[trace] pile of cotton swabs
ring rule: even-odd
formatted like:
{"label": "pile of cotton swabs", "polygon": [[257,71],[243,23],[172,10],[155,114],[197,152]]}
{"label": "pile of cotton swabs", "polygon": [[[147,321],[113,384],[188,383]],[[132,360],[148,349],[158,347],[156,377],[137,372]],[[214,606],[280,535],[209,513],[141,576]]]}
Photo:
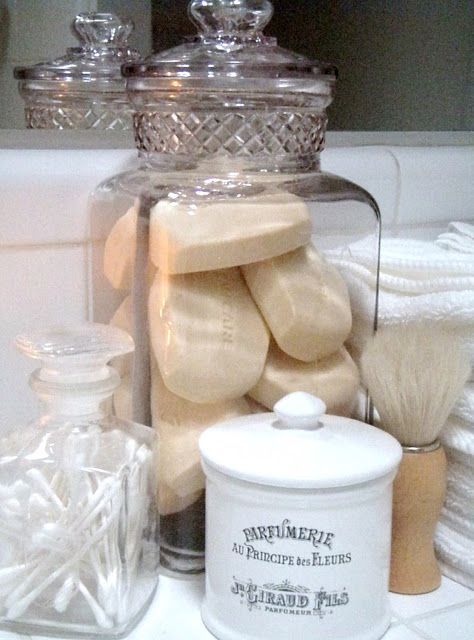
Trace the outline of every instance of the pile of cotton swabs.
{"label": "pile of cotton swabs", "polygon": [[[0,599],[4,605],[2,617],[12,620],[28,616],[28,609],[37,603],[44,607],[46,601],[58,614],[66,612],[73,598],[78,594],[93,615],[93,619],[100,627],[109,628],[126,616],[143,548],[143,535],[148,523],[152,450],[146,445],[137,443],[123,432],[116,430],[102,433],[99,428],[82,434],[69,434],[64,441],[62,462],[31,468],[11,485],[0,485],[0,536],[2,540],[0,575]],[[113,468],[108,472],[103,465],[89,465],[99,454],[103,461],[109,455],[113,460]]]}

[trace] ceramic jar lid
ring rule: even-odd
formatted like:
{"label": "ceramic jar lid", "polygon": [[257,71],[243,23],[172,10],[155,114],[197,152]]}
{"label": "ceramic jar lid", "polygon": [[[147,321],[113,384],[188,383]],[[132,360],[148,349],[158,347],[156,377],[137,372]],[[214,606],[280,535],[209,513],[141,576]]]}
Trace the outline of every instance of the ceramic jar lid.
{"label": "ceramic jar lid", "polygon": [[341,487],[359,484],[385,476],[396,468],[402,458],[402,449],[397,440],[380,429],[352,419],[324,414],[326,407],[320,399],[303,392],[296,392],[283,397],[274,407],[274,413],[261,413],[230,420],[205,430],[200,439],[200,451],[204,464],[226,475],[242,480],[263,485],[300,489],[319,489]]}

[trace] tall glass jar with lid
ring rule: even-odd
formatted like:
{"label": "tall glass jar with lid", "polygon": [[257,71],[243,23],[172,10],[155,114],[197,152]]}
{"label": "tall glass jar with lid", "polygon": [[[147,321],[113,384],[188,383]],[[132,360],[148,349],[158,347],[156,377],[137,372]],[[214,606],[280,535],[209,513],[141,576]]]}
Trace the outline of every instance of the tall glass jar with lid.
{"label": "tall glass jar with lid", "polygon": [[204,479],[200,464],[197,442],[202,430],[227,417],[272,409],[277,399],[294,390],[311,392],[324,400],[330,413],[349,416],[366,409],[365,395],[360,393],[357,360],[362,337],[373,332],[376,316],[376,287],[362,302],[372,310],[369,324],[357,311],[360,302],[350,293],[345,279],[355,251],[362,252],[377,273],[380,226],[378,207],[369,193],[345,179],[319,171],[327,120],[325,111],[333,97],[337,71],[333,65],[321,63],[283,49],[261,32],[273,14],[269,0],[192,0],[189,11],[201,32],[180,46],[123,67],[129,95],[135,109],[134,126],[139,159],[136,169],[112,177],[98,186],[91,200],[93,297],[95,320],[110,322],[131,332],[137,345],[133,357],[120,364],[124,382],[114,399],[115,413],[155,427],[160,433],[161,454],[159,498],[161,514],[161,563],[173,572],[198,572],[204,567]]}

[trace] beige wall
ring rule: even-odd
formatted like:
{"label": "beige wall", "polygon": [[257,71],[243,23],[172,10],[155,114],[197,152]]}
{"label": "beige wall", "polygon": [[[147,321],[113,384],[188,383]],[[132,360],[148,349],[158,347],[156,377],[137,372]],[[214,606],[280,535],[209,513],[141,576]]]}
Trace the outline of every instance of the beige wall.
{"label": "beige wall", "polygon": [[[296,27],[288,31],[286,43],[308,54],[333,61],[338,65],[340,74],[335,104],[329,112],[331,127],[335,129],[366,130],[474,130],[474,3],[469,0],[303,0],[296,3],[295,16]],[[285,26],[276,11],[274,21],[275,27],[283,30]],[[276,1],[275,6],[289,4]]]}
{"label": "beige wall", "polygon": [[[280,45],[316,58],[337,63],[340,73],[336,99],[329,111],[329,125],[332,130],[404,130],[425,131],[474,130],[474,2],[470,0],[273,0],[274,17],[264,32],[277,37]],[[159,50],[177,43],[182,35],[196,31],[186,16],[187,0],[152,0],[155,47]]]}
{"label": "beige wall", "polygon": [[[331,130],[412,130],[423,131],[474,130],[474,3],[470,0],[274,0],[275,15],[265,32],[277,36],[281,45],[338,64],[340,75],[336,99],[329,112]],[[184,35],[196,31],[186,16],[188,0],[0,0],[0,128],[23,127],[22,105],[12,75],[13,67],[18,64],[30,64],[60,55],[76,41],[68,28],[76,12],[91,10],[111,10],[132,16],[137,26],[133,44],[145,54],[151,50],[151,11],[153,22],[154,49],[160,50],[178,43]]]}

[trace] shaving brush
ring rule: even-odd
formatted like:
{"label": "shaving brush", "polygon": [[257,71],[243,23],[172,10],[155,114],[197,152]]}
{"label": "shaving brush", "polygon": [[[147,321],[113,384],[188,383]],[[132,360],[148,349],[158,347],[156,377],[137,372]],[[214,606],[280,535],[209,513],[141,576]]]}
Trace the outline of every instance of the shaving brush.
{"label": "shaving brush", "polygon": [[442,577],[435,557],[433,542],[434,531],[445,496],[446,482],[446,458],[438,437],[470,374],[470,363],[455,335],[433,325],[399,325],[384,327],[367,343],[361,358],[362,378],[368,390],[380,419],[378,426],[398,439],[404,450],[402,461],[393,486],[392,542],[390,578],[390,591],[406,594],[427,593],[439,587]]}

